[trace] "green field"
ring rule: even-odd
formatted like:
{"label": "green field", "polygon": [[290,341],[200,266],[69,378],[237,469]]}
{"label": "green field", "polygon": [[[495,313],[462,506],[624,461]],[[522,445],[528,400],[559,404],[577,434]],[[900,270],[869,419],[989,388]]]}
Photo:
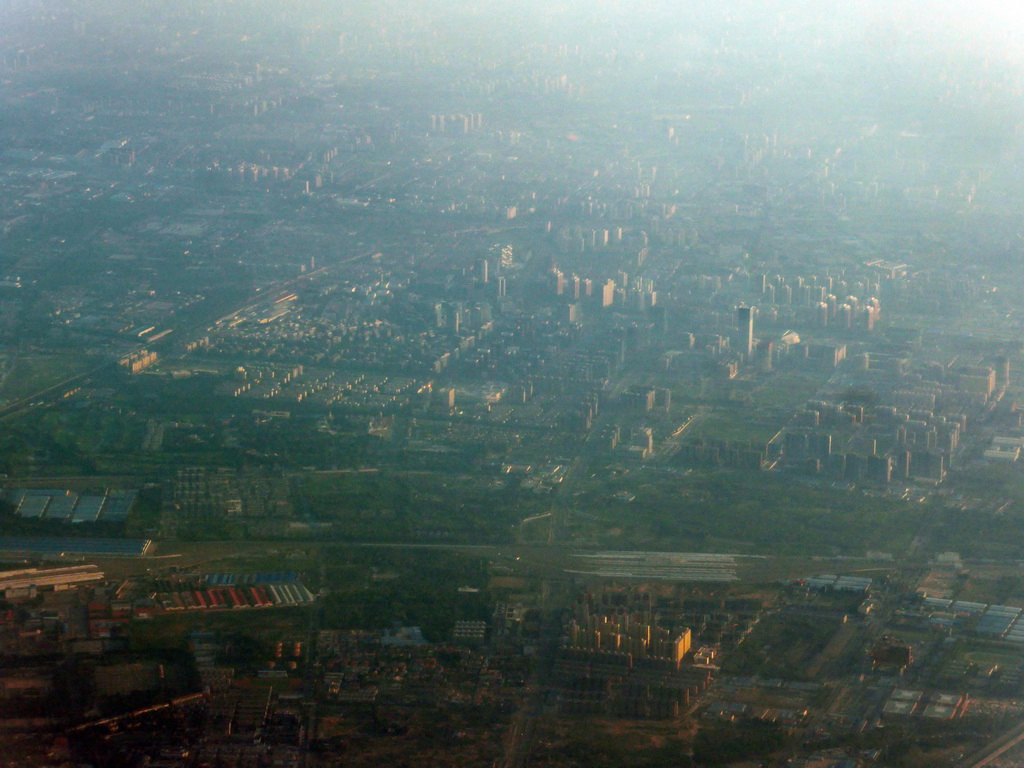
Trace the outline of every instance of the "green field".
{"label": "green field", "polygon": [[[571,517],[571,529],[578,539],[596,547],[704,551],[806,556],[863,555],[866,550],[904,552],[931,512],[922,505],[899,500],[878,500],[855,491],[793,483],[789,478],[766,472],[750,474],[736,471],[694,471],[687,474],[653,473],[631,473],[603,482],[593,481],[585,495],[576,501],[575,507],[581,514]],[[630,503],[619,499],[614,494],[627,490],[635,497]]]}
{"label": "green field", "polygon": [[183,650],[187,648],[188,636],[191,631],[199,630],[250,636],[262,643],[286,637],[304,638],[309,624],[309,608],[289,607],[243,610],[205,611],[201,610],[173,612],[149,619],[134,619],[130,628],[130,644],[133,651],[143,652]]}
{"label": "green field", "polygon": [[767,443],[778,431],[784,427],[788,419],[765,419],[763,415],[753,409],[741,408],[732,409],[716,408],[709,414],[699,419],[686,434],[690,442],[700,438],[719,441]]}
{"label": "green field", "polygon": [[0,361],[0,406],[28,396],[45,389],[69,377],[85,371],[90,367],[91,361],[80,356],[41,356],[9,358]]}

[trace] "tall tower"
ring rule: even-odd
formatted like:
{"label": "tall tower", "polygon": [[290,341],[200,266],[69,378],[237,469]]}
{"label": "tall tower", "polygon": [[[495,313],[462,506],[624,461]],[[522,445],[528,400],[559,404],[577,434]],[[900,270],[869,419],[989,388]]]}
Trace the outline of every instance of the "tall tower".
{"label": "tall tower", "polygon": [[1010,364],[1007,356],[1003,355],[997,357],[995,361],[996,379],[997,385],[1005,388],[1010,382]]}
{"label": "tall tower", "polygon": [[609,278],[602,289],[602,307],[608,307],[613,305],[616,287],[615,281]]}
{"label": "tall tower", "polygon": [[745,355],[750,356],[753,350],[753,308],[748,306],[741,306],[737,308],[737,317],[740,346],[744,351]]}

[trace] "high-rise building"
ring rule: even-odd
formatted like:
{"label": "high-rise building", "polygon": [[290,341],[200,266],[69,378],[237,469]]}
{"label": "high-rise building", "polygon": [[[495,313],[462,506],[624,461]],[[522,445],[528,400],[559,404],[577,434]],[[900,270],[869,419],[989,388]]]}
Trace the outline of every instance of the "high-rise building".
{"label": "high-rise building", "polygon": [[610,278],[603,287],[602,292],[602,307],[608,307],[613,304],[616,290],[616,282]]}
{"label": "high-rise building", "polygon": [[853,309],[849,304],[844,303],[838,306],[836,310],[836,315],[837,323],[840,328],[848,329],[852,327]]}
{"label": "high-rise building", "polygon": [[828,325],[829,311],[828,305],[824,302],[818,302],[815,306],[814,310],[815,324],[821,327],[825,327]]}
{"label": "high-rise building", "polygon": [[740,306],[737,310],[737,317],[740,347],[743,351],[745,355],[750,356],[753,350],[753,324],[754,320],[753,315],[753,308],[748,306]]}
{"label": "high-rise building", "polygon": [[513,266],[514,256],[513,246],[510,244],[502,247],[500,253],[500,269],[509,269]]}
{"label": "high-rise building", "polygon": [[1000,356],[995,359],[996,381],[998,386],[1005,387],[1010,383],[1010,365],[1008,357],[1004,356]]}

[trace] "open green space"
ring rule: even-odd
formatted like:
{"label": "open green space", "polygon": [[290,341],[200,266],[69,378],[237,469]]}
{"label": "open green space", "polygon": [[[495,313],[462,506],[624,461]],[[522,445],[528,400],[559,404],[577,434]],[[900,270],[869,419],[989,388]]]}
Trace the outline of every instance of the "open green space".
{"label": "open green space", "polygon": [[824,650],[833,636],[843,626],[839,614],[816,613],[807,615],[793,612],[782,612],[771,615],[757,624],[751,634],[724,659],[723,670],[733,674],[746,675],[757,675],[768,678],[801,679],[807,675],[809,663]]}
{"label": "open green space", "polygon": [[785,426],[787,419],[766,418],[758,409],[741,407],[734,408],[717,408],[699,419],[686,434],[690,442],[699,438],[718,441],[766,443],[781,429]]}
{"label": "open green space", "polygon": [[252,645],[253,653],[281,637],[306,636],[311,610],[320,610],[323,629],[381,630],[400,625],[419,626],[430,641],[441,642],[449,639],[456,620],[489,620],[494,601],[487,588],[490,579],[489,562],[476,555],[432,550],[336,546],[328,545],[316,552],[240,552],[236,558],[208,559],[197,547],[198,563],[190,556],[193,571],[204,572],[298,571],[305,586],[325,592],[321,608],[303,607],[223,611],[181,611],[133,621],[131,628],[131,648],[140,651],[184,650],[191,630],[212,631],[238,638],[239,647]]}
{"label": "open green space", "polygon": [[696,732],[690,727],[680,728],[678,724],[629,721],[609,721],[597,718],[578,718],[573,720],[561,719],[545,723],[533,757],[541,764],[555,768],[585,765],[601,768],[655,768],[690,764],[691,760],[687,755],[692,752],[692,763],[703,765],[722,765],[741,760],[763,760],[784,745],[786,740],[784,731],[774,724],[757,721],[740,721],[729,726],[703,725]]}
{"label": "open green space", "polygon": [[187,649],[189,633],[198,630],[215,632],[248,637],[255,643],[262,645],[284,637],[299,637],[304,639],[309,625],[309,613],[312,608],[296,607],[222,611],[182,611],[165,614],[148,619],[134,619],[130,628],[130,646],[133,651],[143,652],[164,651],[179,651]]}
{"label": "open green space", "polygon": [[608,721],[596,718],[579,718],[572,720],[564,719],[545,722],[534,757],[539,763],[554,768],[584,765],[605,768],[632,767],[647,768],[675,765],[688,750],[691,743],[690,734],[680,730],[677,725]]}
{"label": "open green space", "polygon": [[324,627],[334,629],[384,629],[398,624],[420,626],[427,638],[437,643],[449,639],[456,620],[487,620],[494,605],[486,589],[489,578],[487,562],[476,556],[425,550],[380,549],[351,547],[325,547],[322,553],[327,591],[323,611]]}
{"label": "open green space", "polygon": [[36,393],[88,369],[92,363],[89,358],[78,355],[45,355],[41,356],[21,356],[0,361],[0,406]]}
{"label": "open green space", "polygon": [[811,399],[821,387],[826,377],[821,375],[796,372],[775,372],[758,380],[751,393],[754,402],[762,409],[775,408],[787,408],[796,410],[803,407],[806,402]]}
{"label": "open green space", "polygon": [[[602,547],[668,549],[787,555],[863,555],[866,550],[904,552],[931,512],[922,505],[899,500],[882,500],[844,489],[798,484],[771,473],[756,473],[692,471],[686,474],[625,473],[609,481],[592,483],[587,493],[576,500],[575,506],[582,514],[570,517],[570,529],[579,541]],[[627,490],[636,496],[632,502],[621,501],[614,494]]]}
{"label": "open green space", "polygon": [[999,652],[988,650],[981,651],[977,650],[968,650],[962,654],[963,661],[987,668],[998,667],[1005,672],[1019,672],[1024,666],[1024,662],[1019,653],[1011,651]]}
{"label": "open green space", "polygon": [[[951,550],[959,552],[962,557],[974,559],[1012,561],[1024,558],[1024,505],[1001,512],[990,509],[973,509],[969,511],[948,507],[937,511],[933,523],[931,538],[933,547],[937,551]],[[1020,595],[1020,590],[1011,586],[1008,592],[1010,596]]]}
{"label": "open green space", "polygon": [[297,508],[314,522],[331,524],[333,538],[365,541],[505,543],[513,540],[515,527],[520,520],[542,510],[544,499],[521,491],[512,483],[500,479],[437,473],[384,472],[311,474],[296,479],[294,484]]}

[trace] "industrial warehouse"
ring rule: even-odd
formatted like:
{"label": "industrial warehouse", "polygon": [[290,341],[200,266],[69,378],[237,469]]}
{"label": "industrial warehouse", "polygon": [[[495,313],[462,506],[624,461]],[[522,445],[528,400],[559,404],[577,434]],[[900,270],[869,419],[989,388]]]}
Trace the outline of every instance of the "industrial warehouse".
{"label": "industrial warehouse", "polygon": [[55,591],[61,591],[82,585],[102,582],[105,574],[94,565],[75,566],[47,569],[32,568],[0,572],[0,591],[6,599],[30,597],[34,597],[39,588],[49,588]]}
{"label": "industrial warehouse", "polygon": [[235,609],[297,606],[313,602],[314,596],[307,588],[297,581],[297,573],[257,573],[253,574],[212,574],[198,580],[176,581],[161,580],[157,585],[156,602],[164,611]]}

